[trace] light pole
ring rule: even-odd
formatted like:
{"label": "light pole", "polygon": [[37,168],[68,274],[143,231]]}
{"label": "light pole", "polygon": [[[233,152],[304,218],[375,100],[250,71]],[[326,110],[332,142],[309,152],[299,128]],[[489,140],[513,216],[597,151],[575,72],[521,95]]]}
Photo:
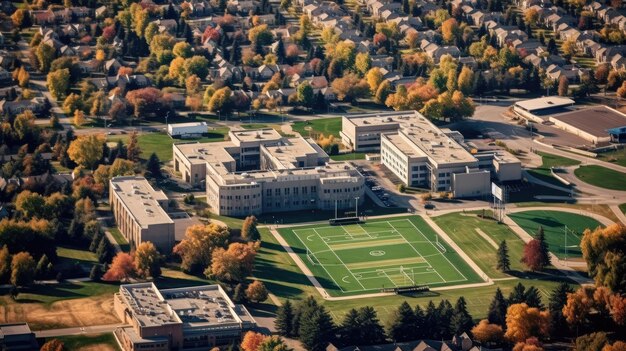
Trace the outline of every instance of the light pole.
{"label": "light pole", "polygon": [[168,126],[168,119],[170,111],[167,111],[165,116],[166,128],[167,130]]}
{"label": "light pole", "polygon": [[358,200],[361,198],[357,196],[356,198],[355,196],[355,214],[357,218],[359,217],[358,212]]}

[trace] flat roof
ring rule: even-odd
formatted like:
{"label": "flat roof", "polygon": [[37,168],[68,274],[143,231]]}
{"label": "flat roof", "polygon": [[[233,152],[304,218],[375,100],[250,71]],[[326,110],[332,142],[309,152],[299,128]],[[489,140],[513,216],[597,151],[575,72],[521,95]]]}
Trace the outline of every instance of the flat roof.
{"label": "flat roof", "polygon": [[539,110],[548,108],[561,107],[575,104],[574,100],[565,97],[553,96],[547,96],[549,97],[544,97],[516,102],[515,105],[528,111]]}
{"label": "flat roof", "polygon": [[626,126],[626,115],[606,106],[595,106],[593,107],[587,108],[552,116],[551,118],[553,118],[592,135],[599,137],[606,137],[610,134],[607,130]]}
{"label": "flat roof", "polygon": [[228,141],[222,142],[214,142],[200,143],[196,142],[192,143],[184,143],[174,144],[174,147],[178,148],[191,164],[201,164],[213,162],[236,162],[227,149],[231,147],[235,147],[232,142]]}
{"label": "flat roof", "polygon": [[379,126],[390,125],[391,129],[394,124],[398,126],[409,122],[414,118],[421,116],[417,111],[403,111],[395,112],[391,112],[373,113],[344,116],[349,121],[356,126],[366,126],[375,125]]}
{"label": "flat roof", "polygon": [[133,315],[138,321],[141,326],[156,326],[168,324],[182,324],[184,329],[203,328],[239,328],[243,322],[256,323],[245,308],[234,304],[219,285],[213,285],[159,290],[153,283],[138,283],[120,285],[120,294],[129,307],[133,310]]}
{"label": "flat roof", "polygon": [[250,130],[246,130],[230,131],[229,134],[233,140],[236,140],[240,142],[250,142],[268,140],[280,140],[282,137],[277,131],[271,128],[264,128],[266,129]]}
{"label": "flat roof", "polygon": [[31,333],[31,329],[30,329],[28,324],[26,323],[15,323],[13,324],[4,324],[0,325],[0,337],[2,337],[10,335],[18,335],[29,334]]}
{"label": "flat roof", "polygon": [[137,222],[143,229],[153,224],[174,223],[158,202],[168,200],[167,196],[161,191],[154,190],[147,180],[143,177],[135,176],[123,176],[119,177],[115,177],[110,180],[110,187],[120,200],[123,202]]}
{"label": "flat roof", "polygon": [[297,168],[298,159],[310,155],[318,155],[318,157],[328,156],[320,149],[316,149],[311,145],[315,143],[310,139],[301,138],[292,138],[283,140],[279,145],[273,146],[263,146],[268,151],[275,162],[279,165],[279,169],[284,169]]}
{"label": "flat roof", "polygon": [[174,127],[172,128],[183,127],[194,127],[203,126],[207,126],[209,125],[205,122],[188,122],[184,123],[172,123],[168,124],[168,127]]}

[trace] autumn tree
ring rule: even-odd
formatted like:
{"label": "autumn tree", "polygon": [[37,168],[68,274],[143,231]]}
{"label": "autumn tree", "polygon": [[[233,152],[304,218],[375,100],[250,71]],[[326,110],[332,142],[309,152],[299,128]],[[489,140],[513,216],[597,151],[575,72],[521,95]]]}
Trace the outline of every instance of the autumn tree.
{"label": "autumn tree", "polygon": [[504,332],[502,326],[495,324],[491,324],[487,319],[483,319],[473,328],[472,328],[471,332],[475,340],[485,345],[490,345],[499,344],[504,338]]}
{"label": "autumn tree", "polygon": [[137,162],[139,161],[139,157],[141,153],[141,149],[139,146],[138,135],[137,131],[133,131],[130,135],[128,144],[126,147],[126,158],[130,161]]}
{"label": "autumn tree", "polygon": [[497,251],[497,259],[496,268],[501,271],[505,272],[510,270],[510,260],[508,250],[508,246],[505,239],[500,244]]}
{"label": "autumn tree", "polygon": [[181,267],[187,271],[198,271],[210,266],[212,254],[215,249],[225,247],[230,234],[229,229],[213,223],[206,225],[194,225],[187,228],[185,234],[185,238],[173,248],[173,253],[181,256],[182,260]]}
{"label": "autumn tree", "polygon": [[107,272],[102,276],[102,280],[107,281],[127,281],[135,275],[135,266],[133,257],[129,254],[124,252],[119,252],[114,258]]}
{"label": "autumn tree", "polygon": [[47,78],[47,86],[51,94],[55,99],[59,99],[65,96],[69,87],[69,82],[70,74],[68,69],[64,68],[48,73]]}
{"label": "autumn tree", "polygon": [[205,275],[210,278],[215,278],[221,281],[230,282],[242,282],[253,270],[255,257],[260,246],[259,242],[245,244],[241,243],[231,243],[226,250],[220,247],[213,250],[211,258],[211,265],[205,271]]}
{"label": "autumn tree", "polygon": [[473,93],[474,79],[474,75],[473,70],[466,66],[464,66],[459,74],[457,84],[458,84],[458,88],[464,95],[468,96]]}
{"label": "autumn tree", "polygon": [[370,70],[371,66],[371,58],[368,52],[364,53],[360,53],[356,54],[355,59],[355,68],[361,77],[362,77]]}
{"label": "autumn tree", "polygon": [[265,335],[252,331],[248,331],[244,336],[241,343],[240,348],[244,351],[259,351],[259,346],[263,341],[266,337]]}
{"label": "autumn tree", "polygon": [[259,303],[265,301],[268,297],[268,292],[263,283],[255,279],[246,289],[245,295],[248,300],[254,302]]}
{"label": "autumn tree", "polygon": [[6,244],[0,249],[0,283],[4,283],[9,281],[11,272],[11,257],[10,253]]}
{"label": "autumn tree", "polygon": [[369,91],[369,85],[364,79],[360,79],[357,74],[352,73],[344,74],[344,77],[335,79],[331,84],[331,86],[338,99],[341,101],[351,101],[360,98],[366,97]]}
{"label": "autumn tree", "polygon": [[587,229],[584,233],[581,242],[581,250],[587,265],[590,276],[594,278],[597,286],[607,286],[612,292],[626,292],[626,280],[622,279],[626,266],[626,256],[623,249],[626,245],[626,227],[619,224],[614,224],[604,228],[597,228],[594,230]]}
{"label": "autumn tree", "polygon": [[543,351],[543,348],[538,340],[538,339],[533,337],[520,342],[517,342],[514,346],[512,350],[513,351]]}
{"label": "autumn tree", "polygon": [[514,304],[508,307],[506,318],[506,325],[507,329],[504,337],[511,342],[521,342],[531,337],[538,337],[540,338],[548,336],[549,330],[550,317],[548,311],[542,311],[537,308],[531,307],[524,303],[519,304]]}
{"label": "autumn tree", "polygon": [[241,232],[241,237],[249,241],[253,241],[260,240],[260,234],[257,228],[257,218],[253,215],[245,218],[245,219],[242,225]]}
{"label": "autumn tree", "polygon": [[532,26],[536,25],[537,22],[539,17],[539,14],[537,10],[533,8],[528,8],[524,13],[524,18],[526,23]]}
{"label": "autumn tree", "polygon": [[524,248],[523,256],[521,260],[530,270],[535,271],[540,271],[544,269],[548,263],[545,261],[541,252],[541,247],[540,243],[537,239],[533,239],[527,243]]}
{"label": "autumn tree", "polygon": [[230,106],[230,100],[232,93],[231,89],[227,87],[222,87],[224,88],[217,89],[212,95],[208,103],[207,109],[212,112],[218,112],[216,111],[224,112],[228,112]]}
{"label": "autumn tree", "polygon": [[55,52],[54,48],[47,44],[41,42],[36,50],[36,56],[39,66],[39,70],[44,73],[48,73],[52,62],[54,59]]}
{"label": "autumn tree", "polygon": [[32,256],[27,252],[20,252],[13,255],[11,262],[11,276],[10,281],[13,286],[27,286],[33,283],[35,277],[36,263]]}
{"label": "autumn tree", "polygon": [[559,78],[558,89],[558,95],[561,96],[566,96],[568,95],[569,87],[569,82],[568,78],[564,75],[563,75]]}
{"label": "autumn tree", "polygon": [[596,332],[592,333],[578,337],[575,341],[575,351],[602,351],[609,342],[606,332]]}
{"label": "autumn tree", "polygon": [[446,43],[450,44],[454,43],[455,39],[460,35],[460,29],[457,21],[453,18],[449,18],[442,23],[441,30],[443,39]]}
{"label": "autumn tree", "polygon": [[102,159],[103,153],[103,145],[105,141],[104,136],[97,134],[90,134],[88,135],[81,135],[71,142],[67,151],[68,155],[72,161],[89,169],[94,169],[98,162]]}
{"label": "autumn tree", "polygon": [[135,269],[138,274],[142,277],[147,277],[158,278],[161,274],[161,270],[160,266],[163,259],[153,243],[146,240],[137,246],[134,259]]}
{"label": "autumn tree", "polygon": [[296,92],[297,99],[300,104],[305,107],[309,108],[313,106],[314,98],[314,91],[312,87],[308,81],[300,83],[297,87]]}
{"label": "autumn tree", "polygon": [[384,79],[381,71],[379,67],[374,67],[367,72],[366,76],[366,80],[369,86],[371,94],[375,94],[378,89],[378,88],[383,81]]}
{"label": "autumn tree", "polygon": [[19,8],[10,16],[12,22],[15,27],[22,28],[26,28],[31,26],[32,25],[32,21],[30,16],[30,12],[26,9]]}
{"label": "autumn tree", "polygon": [[41,347],[40,351],[64,351],[66,350],[65,346],[63,342],[57,339],[53,339],[49,341],[48,341]]}

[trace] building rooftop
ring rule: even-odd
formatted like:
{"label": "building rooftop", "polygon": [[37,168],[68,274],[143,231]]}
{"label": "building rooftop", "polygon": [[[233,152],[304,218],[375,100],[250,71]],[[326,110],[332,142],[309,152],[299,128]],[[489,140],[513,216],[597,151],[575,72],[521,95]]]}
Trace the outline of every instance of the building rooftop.
{"label": "building rooftop", "polygon": [[273,161],[273,167],[276,169],[284,169],[301,168],[307,165],[299,166],[299,162],[302,158],[313,157],[328,159],[327,155],[319,147],[313,140],[300,137],[301,138],[295,138],[285,139],[275,146],[264,146]]}
{"label": "building rooftop", "polygon": [[195,164],[202,164],[210,162],[236,162],[227,149],[235,146],[229,141],[224,142],[200,143],[195,142],[193,143],[184,143],[174,144],[175,148],[179,149],[182,154],[186,156],[190,163]]}
{"label": "building rooftop", "polygon": [[576,110],[569,112],[551,116],[551,118],[561,121],[571,126],[598,137],[606,137],[610,134],[607,130],[626,126],[626,116],[620,112],[606,106],[595,106],[589,108]]}
{"label": "building rooftop", "polygon": [[529,111],[560,107],[569,106],[575,104],[574,100],[568,98],[555,96],[547,96],[549,97],[544,97],[516,102],[515,105],[525,110]]}
{"label": "building rooftop", "polygon": [[282,138],[280,134],[275,130],[271,128],[265,128],[267,129],[252,130],[248,130],[230,131],[229,135],[234,143],[238,145],[242,143],[251,142],[258,142],[272,140],[278,141]]}
{"label": "building rooftop", "polygon": [[0,339],[10,335],[18,335],[29,334],[31,333],[31,329],[30,329],[28,324],[26,323],[16,323],[12,324],[6,324],[0,325]]}
{"label": "building rooftop", "polygon": [[233,304],[226,294],[219,285],[210,285],[194,287],[158,290],[153,283],[140,283],[120,285],[120,294],[130,308],[141,326],[155,326],[181,323],[184,328],[239,328],[242,323],[255,323],[254,319],[250,316],[245,307]]}
{"label": "building rooftop", "polygon": [[173,127],[171,128],[186,127],[192,127],[207,126],[209,125],[205,122],[187,122],[185,123],[173,123],[168,124],[168,128]]}
{"label": "building rooftop", "polygon": [[389,112],[365,114],[361,114],[353,116],[343,116],[349,121],[356,126],[381,125],[390,125],[391,129],[393,125],[398,126],[406,124],[410,124],[412,119],[421,116],[417,111],[409,111],[397,112]]}
{"label": "building rooftop", "polygon": [[120,177],[115,177],[110,180],[110,187],[124,204],[135,218],[142,228],[146,228],[150,225],[164,223],[174,223],[158,202],[160,201],[168,201],[167,196],[161,191],[155,191],[145,178],[136,176],[122,176]]}

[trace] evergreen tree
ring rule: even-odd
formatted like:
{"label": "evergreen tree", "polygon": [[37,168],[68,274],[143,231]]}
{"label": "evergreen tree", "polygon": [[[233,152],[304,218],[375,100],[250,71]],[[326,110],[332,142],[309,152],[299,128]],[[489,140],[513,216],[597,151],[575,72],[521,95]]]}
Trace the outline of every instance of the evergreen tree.
{"label": "evergreen tree", "polygon": [[359,313],[356,309],[353,308],[347,312],[339,328],[339,339],[343,345],[362,345],[361,335],[361,326],[360,322]]}
{"label": "evergreen tree", "polygon": [[462,295],[457,301],[454,307],[453,315],[451,320],[450,327],[453,335],[459,335],[465,332],[470,332],[474,325],[472,317],[467,310],[467,304],[465,299]]}
{"label": "evergreen tree", "polygon": [[567,304],[567,294],[575,292],[567,282],[561,282],[551,293],[548,303],[548,307],[551,317],[551,333],[554,335],[562,335],[567,333],[568,327],[566,320],[562,312],[563,307]]}
{"label": "evergreen tree", "polygon": [[510,270],[510,260],[506,240],[503,240],[500,244],[497,251],[497,264],[496,268],[501,271],[505,272]]}
{"label": "evergreen tree", "polygon": [[525,297],[525,303],[530,307],[535,307],[541,309],[544,307],[542,303],[539,291],[536,287],[532,286],[526,290]]}
{"label": "evergreen tree", "polygon": [[241,58],[241,50],[238,39],[235,39],[231,47],[230,54],[230,62],[234,64],[240,62]]}
{"label": "evergreen tree", "polygon": [[488,313],[488,317],[489,323],[496,324],[504,327],[506,324],[506,315],[508,304],[504,297],[500,288],[497,288],[493,299],[489,307]]}
{"label": "evergreen tree", "polygon": [[416,324],[415,339],[424,339],[429,337],[424,333],[425,323],[425,314],[423,309],[418,305],[416,305],[414,312],[414,313],[416,320]]}
{"label": "evergreen tree", "polygon": [[77,240],[81,238],[83,234],[84,227],[82,223],[78,220],[74,218],[70,223],[69,227],[68,228],[68,235],[70,240]]}
{"label": "evergreen tree", "polygon": [[100,281],[101,278],[103,273],[101,268],[100,264],[94,264],[90,272],[89,278],[93,281],[97,282]]}
{"label": "evergreen tree", "polygon": [[110,261],[111,257],[111,250],[109,246],[110,245],[106,237],[103,237],[100,241],[100,242],[97,249],[96,254],[100,263],[107,263]]}
{"label": "evergreen tree", "polygon": [[232,298],[233,302],[238,303],[243,303],[245,300],[245,288],[243,284],[242,283],[238,283],[235,287]]}
{"label": "evergreen tree", "polygon": [[42,280],[47,278],[49,272],[48,271],[48,266],[50,263],[48,258],[45,254],[41,256],[41,257],[37,264],[35,272],[35,277],[38,279]]}
{"label": "evergreen tree", "polygon": [[380,323],[376,312],[373,307],[366,306],[359,309],[358,314],[358,324],[360,327],[360,336],[361,342],[356,344],[369,345],[373,345],[383,343],[386,339],[384,330]]}
{"label": "evergreen tree", "polygon": [[442,300],[437,308],[437,312],[439,316],[439,332],[437,335],[437,339],[443,338],[444,339],[448,339],[452,337],[451,330],[451,322],[454,311],[454,308],[448,300]]}
{"label": "evergreen tree", "polygon": [[307,350],[312,351],[325,351],[328,344],[334,341],[335,325],[334,325],[331,317],[324,306],[318,306],[306,319],[304,314],[302,316],[300,328],[300,340]]}
{"label": "evergreen tree", "polygon": [[158,157],[154,151],[150,156],[146,165],[146,170],[150,177],[157,178],[161,178],[162,176],[160,165],[160,161]]}
{"label": "evergreen tree", "polygon": [[429,336],[433,339],[437,339],[440,332],[440,324],[439,313],[435,305],[432,300],[428,302],[424,315],[424,334]]}
{"label": "evergreen tree", "polygon": [[540,246],[540,252],[542,261],[545,263],[543,266],[547,266],[551,264],[551,260],[550,256],[548,243],[547,243],[543,227],[541,226],[540,226],[537,232],[536,238],[539,242]]}
{"label": "evergreen tree", "polygon": [[293,336],[293,328],[294,310],[290,300],[286,300],[284,304],[278,308],[277,314],[275,322],[275,327],[279,334],[283,336],[289,337]]}
{"label": "evergreen tree", "polygon": [[286,55],[285,48],[282,38],[279,38],[275,53],[279,63],[283,64]]}
{"label": "evergreen tree", "polygon": [[92,238],[92,240],[90,244],[89,249],[92,252],[96,252],[96,251],[101,240],[104,236],[104,233],[100,230],[98,230]]}
{"label": "evergreen tree", "polygon": [[511,292],[508,299],[508,303],[509,305],[521,303],[525,302],[526,296],[525,288],[523,284],[520,281],[514,288]]}
{"label": "evergreen tree", "polygon": [[389,337],[395,342],[401,342],[413,340],[413,334],[417,327],[417,320],[413,311],[409,304],[405,300],[399,307],[395,313],[388,330]]}

